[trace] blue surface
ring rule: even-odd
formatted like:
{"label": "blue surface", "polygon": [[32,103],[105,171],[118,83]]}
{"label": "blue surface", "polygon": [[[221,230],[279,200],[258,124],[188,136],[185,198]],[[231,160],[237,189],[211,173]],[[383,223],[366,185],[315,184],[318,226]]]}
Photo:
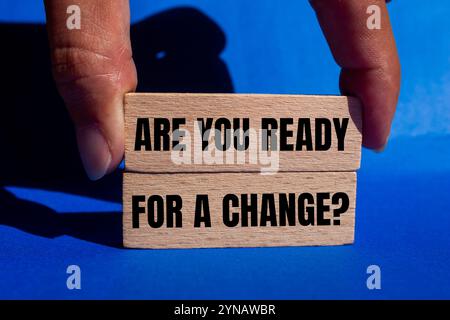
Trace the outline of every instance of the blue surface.
{"label": "blue surface", "polygon": [[[364,150],[361,169],[358,174],[356,241],[354,245],[334,247],[168,250],[127,250],[114,247],[115,239],[108,239],[120,226],[120,199],[117,195],[121,186],[117,181],[92,184],[85,188],[38,183],[14,183],[14,178],[4,185],[3,190],[7,204],[0,213],[0,298],[158,298],[251,298],[356,298],[361,299],[450,298],[450,101],[450,26],[447,22],[450,11],[450,4],[443,1],[430,3],[417,0],[407,2],[395,1],[389,6],[403,69],[402,91],[389,145],[381,155]],[[313,14],[306,1],[257,1],[166,1],[132,1],[132,16],[135,23],[170,8],[188,5],[200,11],[218,24],[226,36],[226,46],[221,56],[228,69],[234,92],[338,94],[337,80],[339,71],[334,63]],[[40,1],[31,0],[18,2],[2,0],[0,4],[0,23],[43,23],[44,11]],[[66,267],[71,264],[80,265],[82,272],[82,289],[70,291],[66,288]],[[366,287],[366,267],[372,264],[380,265],[382,273],[382,289],[369,291]],[[37,216],[46,218],[42,221],[62,223],[64,232],[55,232],[33,220]],[[10,218],[21,213],[21,221]]]}

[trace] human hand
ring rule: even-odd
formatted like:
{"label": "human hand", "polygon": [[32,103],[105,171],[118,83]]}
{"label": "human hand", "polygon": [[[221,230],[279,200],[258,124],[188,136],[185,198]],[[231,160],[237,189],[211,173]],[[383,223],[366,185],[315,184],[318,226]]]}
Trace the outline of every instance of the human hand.
{"label": "human hand", "polygon": [[96,180],[115,169],[122,159],[124,151],[124,136],[123,97],[125,93],[135,90],[137,83],[136,69],[132,57],[129,31],[130,27],[129,8],[129,0],[78,0],[77,4],[82,10],[81,28],[69,30],[66,25],[68,7],[73,4],[73,0],[45,0],[47,23],[54,77],[59,91],[64,100],[75,125],[77,141],[82,161],[88,175],[92,180]]}
{"label": "human hand", "polygon": [[[341,94],[355,96],[363,103],[363,145],[371,149],[382,150],[387,142],[393,117],[395,112],[400,88],[400,64],[385,2],[384,0],[311,0],[310,2],[316,12],[319,22],[336,61],[341,68],[340,81]],[[368,15],[367,8],[371,5],[377,5],[381,10],[381,29],[368,29],[367,24]]]}
{"label": "human hand", "polygon": [[[88,175],[92,180],[96,180],[115,169],[122,159],[124,150],[123,94],[135,90],[137,82],[136,70],[132,58],[129,32],[130,24],[128,0],[80,0],[76,3],[84,9],[81,30],[69,30],[66,26],[67,8],[72,4],[72,0],[45,0],[53,71],[57,86],[66,104],[75,125],[78,144],[82,161]],[[364,115],[363,144],[367,147],[380,150],[386,143],[397,101],[400,84],[400,67],[386,7],[383,0],[311,0],[312,4],[337,63],[342,67],[340,85],[342,93],[358,97],[362,101]],[[369,30],[366,25],[367,7],[372,4],[378,4],[381,10],[381,30]]]}

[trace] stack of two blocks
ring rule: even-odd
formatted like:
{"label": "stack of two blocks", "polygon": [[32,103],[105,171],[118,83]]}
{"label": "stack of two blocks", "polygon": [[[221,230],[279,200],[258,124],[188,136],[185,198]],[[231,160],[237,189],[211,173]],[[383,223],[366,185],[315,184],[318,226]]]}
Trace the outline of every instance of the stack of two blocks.
{"label": "stack of two blocks", "polygon": [[140,248],[260,247],[273,246],[335,245],[352,243],[354,239],[356,192],[356,171],[360,166],[361,146],[361,110],[359,102],[351,97],[329,96],[202,94],[128,94],[125,98],[125,127],[126,137],[123,191],[123,238],[125,247]]}

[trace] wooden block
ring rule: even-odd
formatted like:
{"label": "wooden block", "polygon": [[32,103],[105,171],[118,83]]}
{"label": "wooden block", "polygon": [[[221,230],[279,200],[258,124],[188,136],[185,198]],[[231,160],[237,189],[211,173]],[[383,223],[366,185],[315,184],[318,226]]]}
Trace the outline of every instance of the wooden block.
{"label": "wooden block", "polygon": [[[354,238],[356,171],[359,167],[361,148],[361,110],[359,102],[353,98],[337,96],[320,96],[154,93],[150,94],[127,94],[125,98],[125,122],[126,134],[123,203],[123,228],[124,246],[132,248],[183,248],[336,245],[352,243]],[[204,140],[202,136],[204,129],[220,129],[209,133]],[[223,131],[237,128],[248,133],[245,139],[242,131]],[[177,141],[180,132],[183,137]]]}
{"label": "wooden block", "polygon": [[[125,126],[126,130],[125,165],[128,171],[148,173],[174,172],[234,172],[238,171],[259,172],[263,168],[276,171],[292,172],[309,171],[354,171],[359,168],[361,147],[361,110],[359,102],[352,97],[331,96],[211,94],[133,93],[125,96]],[[201,136],[199,126],[203,120],[205,130],[208,126],[207,117],[212,119],[211,128],[225,129],[230,122],[230,128],[244,128],[244,121],[248,121],[249,130],[257,134],[253,137],[249,136],[249,146],[246,151],[239,151],[246,155],[244,161],[239,162],[233,139],[221,139],[213,131],[209,137],[213,142],[216,136],[219,147],[229,142],[229,159],[225,153],[219,154],[213,143],[208,150],[202,150]],[[185,145],[183,163],[174,159],[172,130],[178,127],[181,132],[190,132],[190,141],[185,140],[177,146]],[[276,161],[268,160],[260,151],[263,139],[261,128],[271,129],[271,139],[276,137],[275,144],[269,144],[277,152],[269,154],[277,157],[278,168],[271,167]],[[214,152],[215,156],[219,155],[213,162],[204,160]],[[194,150],[201,151],[194,154]]]}
{"label": "wooden block", "polygon": [[[124,246],[132,248],[178,248],[288,246],[321,245],[336,245],[353,243],[354,237],[356,172],[321,172],[279,173],[275,175],[263,175],[256,173],[194,173],[172,174],[140,174],[124,172],[123,206],[123,228]],[[248,212],[247,219],[243,219],[243,212]],[[243,226],[242,221],[247,221],[247,226]],[[246,209],[244,203],[249,205]]]}

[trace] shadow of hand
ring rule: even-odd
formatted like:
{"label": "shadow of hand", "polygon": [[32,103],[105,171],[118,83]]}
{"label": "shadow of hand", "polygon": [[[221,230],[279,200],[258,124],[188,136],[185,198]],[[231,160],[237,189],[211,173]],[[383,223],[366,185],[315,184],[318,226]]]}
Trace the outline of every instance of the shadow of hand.
{"label": "shadow of hand", "polygon": [[[12,185],[61,191],[121,202],[121,173],[117,171],[95,183],[87,180],[78,154],[73,127],[63,102],[58,94],[52,78],[45,26],[34,24],[0,24],[0,37],[5,45],[0,52],[0,65],[6,85],[4,89],[2,116],[0,120],[0,145],[2,152],[0,159],[0,224],[7,225],[35,235],[51,238],[67,235],[102,244],[115,246],[121,243],[121,215],[117,213],[58,213],[47,207],[30,201],[20,200],[1,187]],[[132,26],[131,35],[134,57],[138,72],[138,91],[157,92],[234,92],[226,64],[221,60],[220,55],[226,44],[225,35],[218,25],[203,13],[193,8],[175,8],[150,17]]]}

